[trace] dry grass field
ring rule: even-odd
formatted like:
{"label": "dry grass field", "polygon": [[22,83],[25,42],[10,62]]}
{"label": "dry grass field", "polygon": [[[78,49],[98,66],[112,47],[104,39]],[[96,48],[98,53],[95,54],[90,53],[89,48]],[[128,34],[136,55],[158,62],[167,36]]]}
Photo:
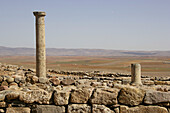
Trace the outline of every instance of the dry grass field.
{"label": "dry grass field", "polygon": [[[142,66],[142,75],[157,76],[170,76],[170,57],[99,57],[75,56],[47,56],[47,68],[50,69],[60,70],[69,71],[98,71],[113,72],[126,73],[130,73],[130,64],[133,63],[140,63]],[[0,57],[0,62],[3,63],[12,64],[26,67],[27,68],[35,68],[35,57],[33,56],[3,56],[5,57]]]}

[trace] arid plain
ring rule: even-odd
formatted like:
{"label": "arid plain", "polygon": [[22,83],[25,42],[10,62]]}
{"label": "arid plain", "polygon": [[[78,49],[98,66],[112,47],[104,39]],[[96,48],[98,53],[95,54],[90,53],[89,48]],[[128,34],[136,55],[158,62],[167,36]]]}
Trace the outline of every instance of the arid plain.
{"label": "arid plain", "polygon": [[[47,56],[47,68],[50,69],[58,70],[63,71],[102,71],[106,72],[125,73],[130,74],[130,67],[131,63],[140,63],[142,66],[142,75],[155,76],[170,76],[170,57],[124,57],[104,57],[94,56],[90,57],[86,56]],[[3,63],[16,65],[21,66],[23,66],[27,68],[35,68],[35,57],[33,56],[3,56],[1,57],[0,58],[0,62]]]}

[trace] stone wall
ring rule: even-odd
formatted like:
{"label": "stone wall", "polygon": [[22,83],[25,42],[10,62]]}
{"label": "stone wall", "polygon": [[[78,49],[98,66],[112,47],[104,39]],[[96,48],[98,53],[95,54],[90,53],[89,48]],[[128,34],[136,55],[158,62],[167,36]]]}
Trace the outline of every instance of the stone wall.
{"label": "stone wall", "polygon": [[142,76],[142,81],[143,85],[139,86],[134,86],[130,85],[131,79],[130,75],[125,74],[109,73],[102,73],[98,71],[90,72],[68,72],[62,71],[48,70],[47,76],[48,82],[44,84],[39,82],[39,80],[34,69],[25,69],[25,68],[12,65],[0,64],[0,112],[13,113],[170,113],[170,77],[152,77]]}

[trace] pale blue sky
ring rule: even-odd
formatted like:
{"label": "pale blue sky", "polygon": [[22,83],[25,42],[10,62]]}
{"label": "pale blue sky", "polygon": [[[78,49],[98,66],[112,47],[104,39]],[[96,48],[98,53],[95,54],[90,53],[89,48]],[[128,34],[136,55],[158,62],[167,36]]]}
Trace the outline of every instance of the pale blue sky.
{"label": "pale blue sky", "polygon": [[0,0],[0,46],[17,47],[35,47],[35,21],[32,12],[38,10],[47,12],[47,16],[45,17],[46,31],[46,47],[59,48],[90,48],[103,49],[126,50],[170,50],[170,0]]}

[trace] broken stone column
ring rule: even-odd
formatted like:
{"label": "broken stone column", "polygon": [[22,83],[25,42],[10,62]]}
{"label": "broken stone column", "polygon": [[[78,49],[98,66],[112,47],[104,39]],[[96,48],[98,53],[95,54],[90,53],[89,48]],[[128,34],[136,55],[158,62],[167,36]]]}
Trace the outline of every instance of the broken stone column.
{"label": "broken stone column", "polygon": [[46,15],[46,13],[44,12],[33,12],[33,13],[36,18],[36,74],[39,78],[40,83],[41,82],[45,82],[46,78],[46,56],[45,41],[45,27],[44,18]]}
{"label": "broken stone column", "polygon": [[141,78],[141,65],[139,64],[131,64],[131,84],[134,85],[142,85]]}

